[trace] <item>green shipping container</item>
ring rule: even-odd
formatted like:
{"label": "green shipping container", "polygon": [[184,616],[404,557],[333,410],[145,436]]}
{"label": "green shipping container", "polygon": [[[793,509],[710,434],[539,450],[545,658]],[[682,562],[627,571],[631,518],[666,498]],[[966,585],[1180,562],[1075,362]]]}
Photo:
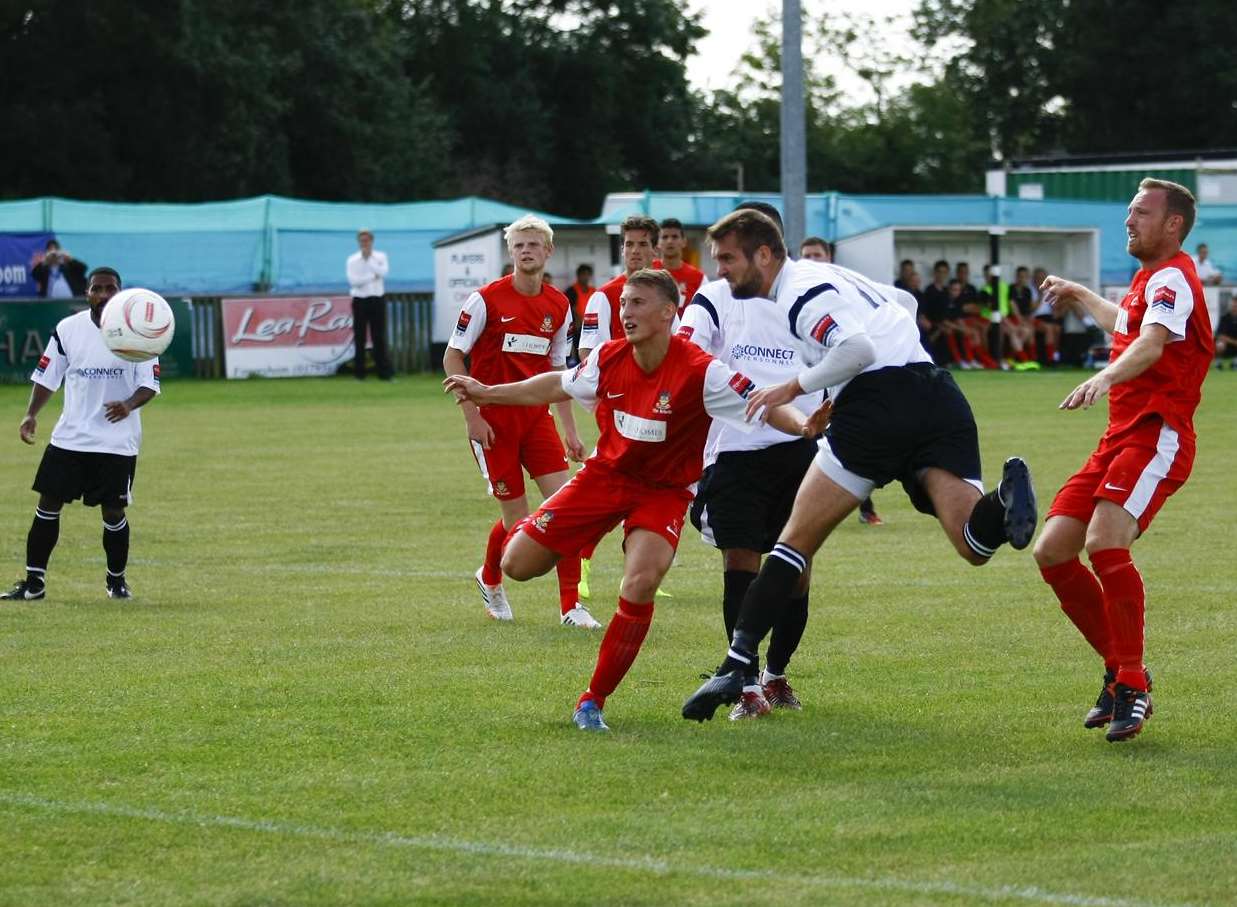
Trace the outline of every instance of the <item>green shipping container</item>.
{"label": "green shipping container", "polygon": [[1128,202],[1137,191],[1138,184],[1144,177],[1154,177],[1179,183],[1197,193],[1197,171],[1193,169],[1144,169],[1096,170],[1010,171],[1007,177],[1006,192],[1009,197],[1018,198],[1021,185],[1041,184],[1044,200],[1088,200]]}

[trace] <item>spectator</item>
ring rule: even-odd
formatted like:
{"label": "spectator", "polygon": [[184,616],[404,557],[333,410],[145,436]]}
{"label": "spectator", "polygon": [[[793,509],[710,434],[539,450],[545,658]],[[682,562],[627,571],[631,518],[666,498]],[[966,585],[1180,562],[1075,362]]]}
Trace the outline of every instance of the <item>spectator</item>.
{"label": "spectator", "polygon": [[1237,322],[1237,294],[1230,301],[1230,309],[1220,318],[1215,331],[1215,340],[1216,362],[1217,368],[1222,368],[1222,360],[1228,359],[1230,369],[1237,368]]}
{"label": "spectator", "polygon": [[589,300],[596,289],[592,284],[594,270],[591,264],[580,264],[576,270],[576,281],[564,291],[570,305],[571,326],[570,330],[571,348],[567,361],[568,367],[574,367],[578,362],[578,348],[581,323]]}
{"label": "spectator", "polygon": [[549,286],[554,287],[554,282],[552,273],[547,272],[542,274],[542,283]]}
{"label": "spectator", "polygon": [[986,320],[979,316],[977,298],[969,302],[965,301],[963,283],[956,277],[948,283],[948,306],[945,324],[956,344],[951,349],[961,346],[961,355],[957,358],[962,369],[998,368],[996,361],[990,356],[986,348]]}
{"label": "spectator", "polygon": [[949,319],[950,300],[948,287],[950,266],[946,260],[938,260],[933,267],[933,281],[923,292],[917,319],[921,329],[921,340],[938,365],[959,365],[964,361],[957,341],[956,333],[944,323]]}
{"label": "spectator", "polygon": [[87,266],[62,249],[58,241],[50,238],[46,244],[45,251],[40,262],[33,267],[32,274],[36,283],[38,296],[45,298],[68,298],[85,296]]}
{"label": "spectator", "polygon": [[386,338],[386,308],[384,279],[390,270],[386,254],[373,248],[373,233],[367,229],[361,229],[357,235],[359,250],[348,258],[346,268],[352,302],[355,343],[356,348],[355,375],[358,380],[364,380],[366,374],[365,353],[367,329],[372,342],[374,359],[380,380],[392,381],[393,372],[387,357]]}
{"label": "spectator", "polygon": [[1061,335],[1061,321],[1056,315],[1041,290],[1042,286],[1048,275],[1046,269],[1041,267],[1034,270],[1030,288],[1032,296],[1034,326],[1039,343],[1039,349],[1043,351],[1044,366],[1053,367],[1059,360],[1059,350]]}
{"label": "spectator", "polygon": [[1223,279],[1222,273],[1215,265],[1213,260],[1209,258],[1209,247],[1204,243],[1199,243],[1196,250],[1197,254],[1193,256],[1199,280],[1204,286],[1221,284]]}
{"label": "spectator", "polygon": [[501,272],[501,276],[508,276],[514,272],[514,264],[509,261],[504,264]]}
{"label": "spectator", "polygon": [[961,290],[962,305],[969,305],[977,301],[978,297],[978,290],[973,284],[969,282],[969,264],[966,262],[958,262],[956,266],[956,277],[959,282]]}
{"label": "spectator", "polygon": [[910,285],[913,277],[917,276],[917,272],[913,260],[905,259],[900,262],[899,274],[893,285],[899,289],[910,291]]}
{"label": "spectator", "polygon": [[815,236],[809,236],[802,241],[800,248],[800,259],[829,263],[833,262],[833,249],[832,244],[822,238]]}

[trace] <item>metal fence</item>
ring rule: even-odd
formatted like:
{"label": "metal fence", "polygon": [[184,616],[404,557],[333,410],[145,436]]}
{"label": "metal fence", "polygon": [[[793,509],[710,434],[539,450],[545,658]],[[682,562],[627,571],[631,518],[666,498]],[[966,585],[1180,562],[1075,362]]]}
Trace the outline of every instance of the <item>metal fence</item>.
{"label": "metal fence", "polygon": [[[431,372],[431,337],[433,317],[433,300],[430,294],[396,293],[387,295],[387,313],[386,328],[388,352],[392,366],[397,373]],[[225,376],[223,325],[220,296],[216,296],[187,297],[191,314],[194,375],[203,378],[221,378]],[[239,298],[231,294],[228,298]]]}

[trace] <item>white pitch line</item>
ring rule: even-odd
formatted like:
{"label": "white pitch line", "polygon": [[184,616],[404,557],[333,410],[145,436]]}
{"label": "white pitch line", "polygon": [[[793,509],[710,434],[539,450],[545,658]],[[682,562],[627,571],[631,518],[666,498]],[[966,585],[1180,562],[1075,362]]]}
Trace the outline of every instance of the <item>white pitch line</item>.
{"label": "white pitch line", "polygon": [[1182,903],[1150,902],[1052,892],[1033,886],[1004,885],[989,887],[941,881],[918,881],[888,877],[855,877],[781,873],[771,870],[740,870],[709,866],[694,866],[654,857],[616,857],[571,850],[539,848],[436,836],[410,836],[392,832],[368,832],[241,817],[174,812],[104,803],[59,801],[13,792],[0,792],[0,805],[67,814],[87,814],[204,828],[232,829],[282,836],[314,839],[349,845],[368,845],[582,865],[650,873],[658,875],[683,875],[709,879],[765,881],[831,889],[864,889],[920,895],[942,895],[975,898],[995,902],[1010,901],[1078,907],[1191,907]]}

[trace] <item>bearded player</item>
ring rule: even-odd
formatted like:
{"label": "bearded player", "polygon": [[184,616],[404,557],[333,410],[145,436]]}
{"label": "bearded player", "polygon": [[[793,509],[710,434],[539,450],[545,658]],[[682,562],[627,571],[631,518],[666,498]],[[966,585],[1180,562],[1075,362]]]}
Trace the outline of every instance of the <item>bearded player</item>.
{"label": "bearded player", "polygon": [[[514,272],[472,293],[463,306],[442,362],[447,375],[472,375],[482,381],[497,383],[515,381],[563,368],[569,348],[570,312],[566,296],[543,280],[546,263],[553,250],[553,231],[543,219],[528,214],[508,226],[504,234],[514,265]],[[477,570],[476,579],[487,616],[502,622],[514,619],[502,582],[500,555],[508,533],[529,511],[524,482],[525,469],[546,498],[560,488],[569,478],[567,461],[551,415],[545,404],[495,409],[461,403],[470,445],[490,494],[498,501],[501,515],[490,529],[483,565]],[[565,626],[596,629],[601,626],[578,601],[579,559],[571,556],[558,565],[561,622]],[[569,401],[557,406],[568,450],[574,460],[584,459]]]}
{"label": "bearded player", "polygon": [[[1160,507],[1187,480],[1194,460],[1196,441],[1193,418],[1213,353],[1211,323],[1195,264],[1181,248],[1194,223],[1196,203],[1188,189],[1172,182],[1144,178],[1128,209],[1127,249],[1141,265],[1119,306],[1074,283],[1048,275],[1041,288],[1059,314],[1068,307],[1091,316],[1113,339],[1110,364],[1073,390],[1059,407],[1066,410],[1088,407],[1109,396],[1109,423],[1094,453],[1057,493],[1034,552],[1044,580],[1051,586],[1065,613],[1102,659],[1105,671],[1100,696],[1082,722],[1087,729],[1107,725],[1106,739],[1112,743],[1135,737],[1151,714],[1151,676],[1144,663],[1144,586],[1129,549],[1146,532]],[[1088,570],[1077,557],[1085,547],[1092,568]]]}
{"label": "bearded player", "polygon": [[[655,591],[670,566],[680,538],[693,483],[699,478],[705,442],[713,417],[744,427],[746,400],[755,385],[670,330],[677,312],[678,292],[672,277],[665,271],[640,270],[628,277],[619,301],[625,339],[606,342],[575,370],[492,387],[463,376],[448,377],[444,385],[460,399],[488,406],[520,406],[577,400],[596,413],[600,434],[596,451],[565,487],[550,498],[513,535],[501,560],[504,573],[519,581],[539,576],[622,523],[624,532],[624,575],[617,609],[605,633],[590,684],[578,700],[572,721],[583,731],[608,731],[602,709],[638,655],[653,617]],[[778,406],[768,412],[770,425],[797,436],[813,428],[794,407]]]}

